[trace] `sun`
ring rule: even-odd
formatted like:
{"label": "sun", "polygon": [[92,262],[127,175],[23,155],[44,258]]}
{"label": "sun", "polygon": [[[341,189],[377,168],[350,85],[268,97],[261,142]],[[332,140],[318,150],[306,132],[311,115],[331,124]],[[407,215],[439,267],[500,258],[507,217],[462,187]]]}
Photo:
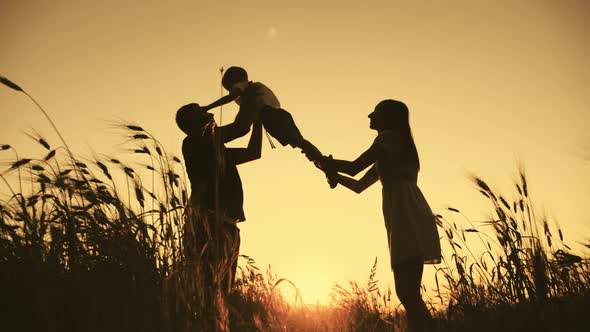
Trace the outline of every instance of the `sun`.
{"label": "sun", "polygon": [[330,295],[334,283],[321,275],[312,273],[302,273],[293,278],[289,278],[290,283],[284,283],[281,285],[277,286],[285,301],[295,304],[316,305],[329,305],[331,301]]}
{"label": "sun", "polygon": [[272,39],[276,39],[278,35],[278,32],[275,26],[269,26],[267,32],[267,37],[272,40]]}

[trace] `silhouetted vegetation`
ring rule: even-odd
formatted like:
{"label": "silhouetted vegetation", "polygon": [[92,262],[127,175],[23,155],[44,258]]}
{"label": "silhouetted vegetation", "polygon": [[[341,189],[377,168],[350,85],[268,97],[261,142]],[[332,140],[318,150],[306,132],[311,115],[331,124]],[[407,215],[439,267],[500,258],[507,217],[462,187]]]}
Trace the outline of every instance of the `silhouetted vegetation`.
{"label": "silhouetted vegetation", "polygon": [[[405,318],[389,290],[379,290],[375,273],[377,261],[371,270],[366,284],[353,283],[333,288],[331,307],[306,306],[297,301],[286,301],[278,290],[282,286],[296,288],[287,280],[259,270],[251,257],[243,256],[236,283],[228,299],[220,299],[227,311],[211,313],[203,304],[202,295],[211,290],[199,278],[204,264],[196,257],[187,257],[187,244],[193,243],[191,226],[186,224],[187,185],[181,161],[169,153],[149,132],[134,124],[120,124],[131,145],[131,152],[144,161],[134,163],[105,156],[85,159],[74,156],[63,140],[59,146],[36,134],[29,135],[46,151],[42,156],[22,158],[9,144],[0,145],[0,153],[14,153],[15,158],[1,175],[4,187],[0,201],[0,282],[2,325],[6,330],[41,331],[200,331],[205,329],[203,316],[212,314],[229,321],[232,331],[385,331],[405,329]],[[424,289],[439,331],[580,331],[590,325],[590,270],[588,258],[578,254],[566,243],[559,225],[538,212],[531,199],[525,173],[520,171],[511,197],[497,192],[482,179],[473,176],[475,187],[491,205],[492,217],[486,222],[473,222],[454,207],[437,216],[440,228],[450,248],[436,271],[436,289]],[[25,91],[3,77],[1,83],[20,92]]]}

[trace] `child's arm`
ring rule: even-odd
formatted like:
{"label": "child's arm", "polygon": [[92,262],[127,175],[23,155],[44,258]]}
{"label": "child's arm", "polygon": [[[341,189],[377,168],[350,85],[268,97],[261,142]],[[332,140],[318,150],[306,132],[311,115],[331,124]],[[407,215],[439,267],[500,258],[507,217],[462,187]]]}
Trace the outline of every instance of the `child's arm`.
{"label": "child's arm", "polygon": [[338,174],[333,175],[335,180],[342,185],[358,194],[362,192],[369,187],[378,181],[378,175],[376,171],[375,166],[372,166],[359,180]]}
{"label": "child's arm", "polygon": [[227,95],[222,97],[216,101],[208,105],[203,107],[206,111],[229,103],[233,101],[239,97],[239,95],[231,93]]}
{"label": "child's arm", "polygon": [[234,161],[236,165],[244,163],[261,158],[262,142],[262,124],[258,121],[253,122],[253,129],[249,141],[247,148],[227,148],[232,155]]}

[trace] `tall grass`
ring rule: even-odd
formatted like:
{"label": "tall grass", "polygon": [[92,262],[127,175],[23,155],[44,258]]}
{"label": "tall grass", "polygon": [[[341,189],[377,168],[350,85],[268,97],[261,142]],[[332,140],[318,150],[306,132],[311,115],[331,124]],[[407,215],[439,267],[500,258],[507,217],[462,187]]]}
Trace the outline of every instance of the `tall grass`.
{"label": "tall grass", "polygon": [[[38,142],[48,151],[43,157],[16,160],[8,171],[23,170],[23,174],[16,181],[29,183],[22,191],[12,188],[8,172],[1,175],[11,196],[0,201],[0,261],[5,289],[17,303],[5,303],[7,312],[14,316],[27,307],[33,316],[40,315],[39,320],[49,330],[61,330],[64,324],[77,330],[89,322],[98,329],[112,319],[124,326],[139,326],[149,330],[153,328],[150,317],[159,317],[159,294],[163,280],[169,275],[171,268],[181,257],[183,207],[187,200],[184,183],[179,180],[180,165],[157,142],[139,134],[133,134],[134,138],[151,145],[142,150],[156,162],[150,171],[154,180],[151,185],[144,184],[133,167],[113,158],[102,158],[83,162],[58,147],[53,149],[45,139],[39,137]],[[22,322],[34,325],[35,318]]]}
{"label": "tall grass", "polygon": [[[575,312],[579,312],[581,303],[587,307],[590,303],[590,275],[589,260],[576,254],[564,238],[562,230],[558,223],[550,220],[535,207],[531,198],[525,172],[521,167],[514,185],[514,192],[509,196],[499,193],[479,177],[473,176],[472,180],[477,190],[490,204],[492,215],[489,221],[474,223],[457,209],[449,207],[448,212],[455,215],[448,219],[440,215],[439,220],[452,251],[445,256],[442,266],[436,273],[439,300],[447,304],[445,324],[447,328],[472,324],[501,327],[498,323],[508,315],[513,314],[512,328],[516,330],[529,330],[549,328],[548,324],[554,324],[553,328],[562,330],[581,320],[588,322],[585,316],[569,317]],[[566,309],[571,313],[567,315],[546,315],[547,311]],[[455,220],[457,216],[464,221],[458,225]],[[442,279],[445,285],[444,291],[439,284]]]}
{"label": "tall grass", "polygon": [[[450,207],[444,212],[435,216],[442,235],[441,241],[447,242],[449,250],[443,253],[443,262],[435,268],[435,285],[432,290],[423,285],[423,295],[435,318],[434,330],[442,331],[585,331],[590,323],[590,260],[575,253],[574,249],[567,243],[559,224],[539,213],[532,201],[525,171],[521,167],[514,185],[514,191],[510,197],[495,190],[478,176],[470,177],[477,191],[489,202],[492,213],[489,220],[473,222],[458,209]],[[364,285],[352,281],[348,287],[336,286],[333,291],[333,303],[344,312],[345,325],[335,330],[360,331],[406,331],[406,323],[403,310],[396,301],[391,301],[391,291],[377,288],[373,266],[368,282]],[[577,250],[590,247],[590,243],[581,243]]]}
{"label": "tall grass", "polygon": [[[83,159],[74,156],[46,111],[23,88],[1,76],[1,83],[30,97],[58,134],[61,144],[57,146],[35,133],[29,136],[46,151],[42,156],[21,159],[9,144],[0,145],[0,151],[13,151],[16,158],[1,175],[6,195],[0,199],[0,292],[4,295],[1,307],[3,326],[19,330],[74,331],[111,330],[166,331],[245,330],[280,329],[290,305],[282,298],[279,287],[295,287],[288,280],[276,278],[272,273],[261,274],[251,258],[244,256],[233,292],[226,298],[219,292],[219,288],[205,283],[205,270],[222,271],[202,260],[202,253],[195,253],[196,233],[195,220],[187,217],[185,211],[188,201],[186,172],[180,159],[170,154],[153,135],[140,126],[129,123],[117,125],[129,143],[129,152],[142,161],[131,163],[117,157],[102,156]],[[216,274],[212,279],[218,281],[222,277]],[[209,306],[212,297],[216,305]]]}
{"label": "tall grass", "polygon": [[[105,157],[90,160],[73,159],[60,148],[53,148],[44,137],[35,138],[48,153],[40,158],[18,159],[1,176],[10,195],[0,200],[0,277],[3,300],[1,310],[9,327],[23,330],[72,331],[136,330],[141,331],[204,331],[214,329],[208,324],[212,315],[218,330],[282,330],[287,315],[294,306],[282,298],[280,287],[296,287],[288,280],[278,278],[270,272],[261,273],[252,258],[243,256],[233,291],[227,299],[204,281],[205,264],[194,251],[195,229],[183,213],[187,202],[186,181],[180,159],[170,155],[149,133],[137,125],[121,125],[133,143],[132,153],[145,158],[144,169],[140,169],[120,159]],[[24,182],[26,190],[20,191],[11,185],[10,176],[18,182]],[[207,305],[206,296],[215,297],[217,312]],[[20,169],[24,170],[21,177],[15,172]],[[13,148],[2,145],[5,152]]]}
{"label": "tall grass", "polygon": [[[169,153],[151,133],[136,124],[118,124],[130,143],[129,151],[139,163],[108,156],[82,158],[74,156],[61,136],[59,146],[34,132],[30,136],[44,151],[43,155],[22,157],[10,144],[0,144],[0,152],[14,159],[1,174],[4,195],[0,199],[0,310],[3,328],[27,331],[211,331],[210,316],[214,317],[216,330],[253,331],[402,331],[406,328],[403,309],[392,293],[377,286],[376,260],[366,282],[333,287],[331,306],[305,306],[297,299],[287,302],[280,291],[283,286],[298,289],[287,280],[259,270],[251,257],[242,256],[237,281],[227,299],[204,283],[204,262],[194,253],[195,227],[187,219],[184,209],[188,201],[187,183],[181,159]],[[436,271],[434,290],[423,287],[439,331],[485,331],[566,330],[571,326],[590,323],[587,310],[590,306],[590,263],[568,245],[558,224],[539,214],[533,203],[525,174],[521,169],[511,196],[497,192],[482,179],[474,176],[472,181],[484,199],[489,201],[492,213],[488,222],[474,222],[453,207],[436,217],[450,250]],[[19,92],[25,91],[2,76],[1,83]],[[217,310],[207,306],[206,296],[215,298]],[[49,115],[35,102],[49,120]]]}

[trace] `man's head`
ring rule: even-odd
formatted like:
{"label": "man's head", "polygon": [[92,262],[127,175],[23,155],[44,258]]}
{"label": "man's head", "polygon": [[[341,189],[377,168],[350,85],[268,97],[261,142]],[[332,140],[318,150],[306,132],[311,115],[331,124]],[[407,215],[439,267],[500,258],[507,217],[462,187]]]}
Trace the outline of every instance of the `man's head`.
{"label": "man's head", "polygon": [[233,86],[237,83],[248,82],[248,75],[245,69],[236,66],[232,66],[226,70],[223,76],[222,81],[223,86],[226,90],[230,91]]}
{"label": "man's head", "polygon": [[208,113],[196,103],[192,103],[183,106],[177,111],[176,116],[176,122],[178,126],[185,134],[190,135],[200,133],[203,127],[207,124],[213,121],[213,115],[210,113]]}

